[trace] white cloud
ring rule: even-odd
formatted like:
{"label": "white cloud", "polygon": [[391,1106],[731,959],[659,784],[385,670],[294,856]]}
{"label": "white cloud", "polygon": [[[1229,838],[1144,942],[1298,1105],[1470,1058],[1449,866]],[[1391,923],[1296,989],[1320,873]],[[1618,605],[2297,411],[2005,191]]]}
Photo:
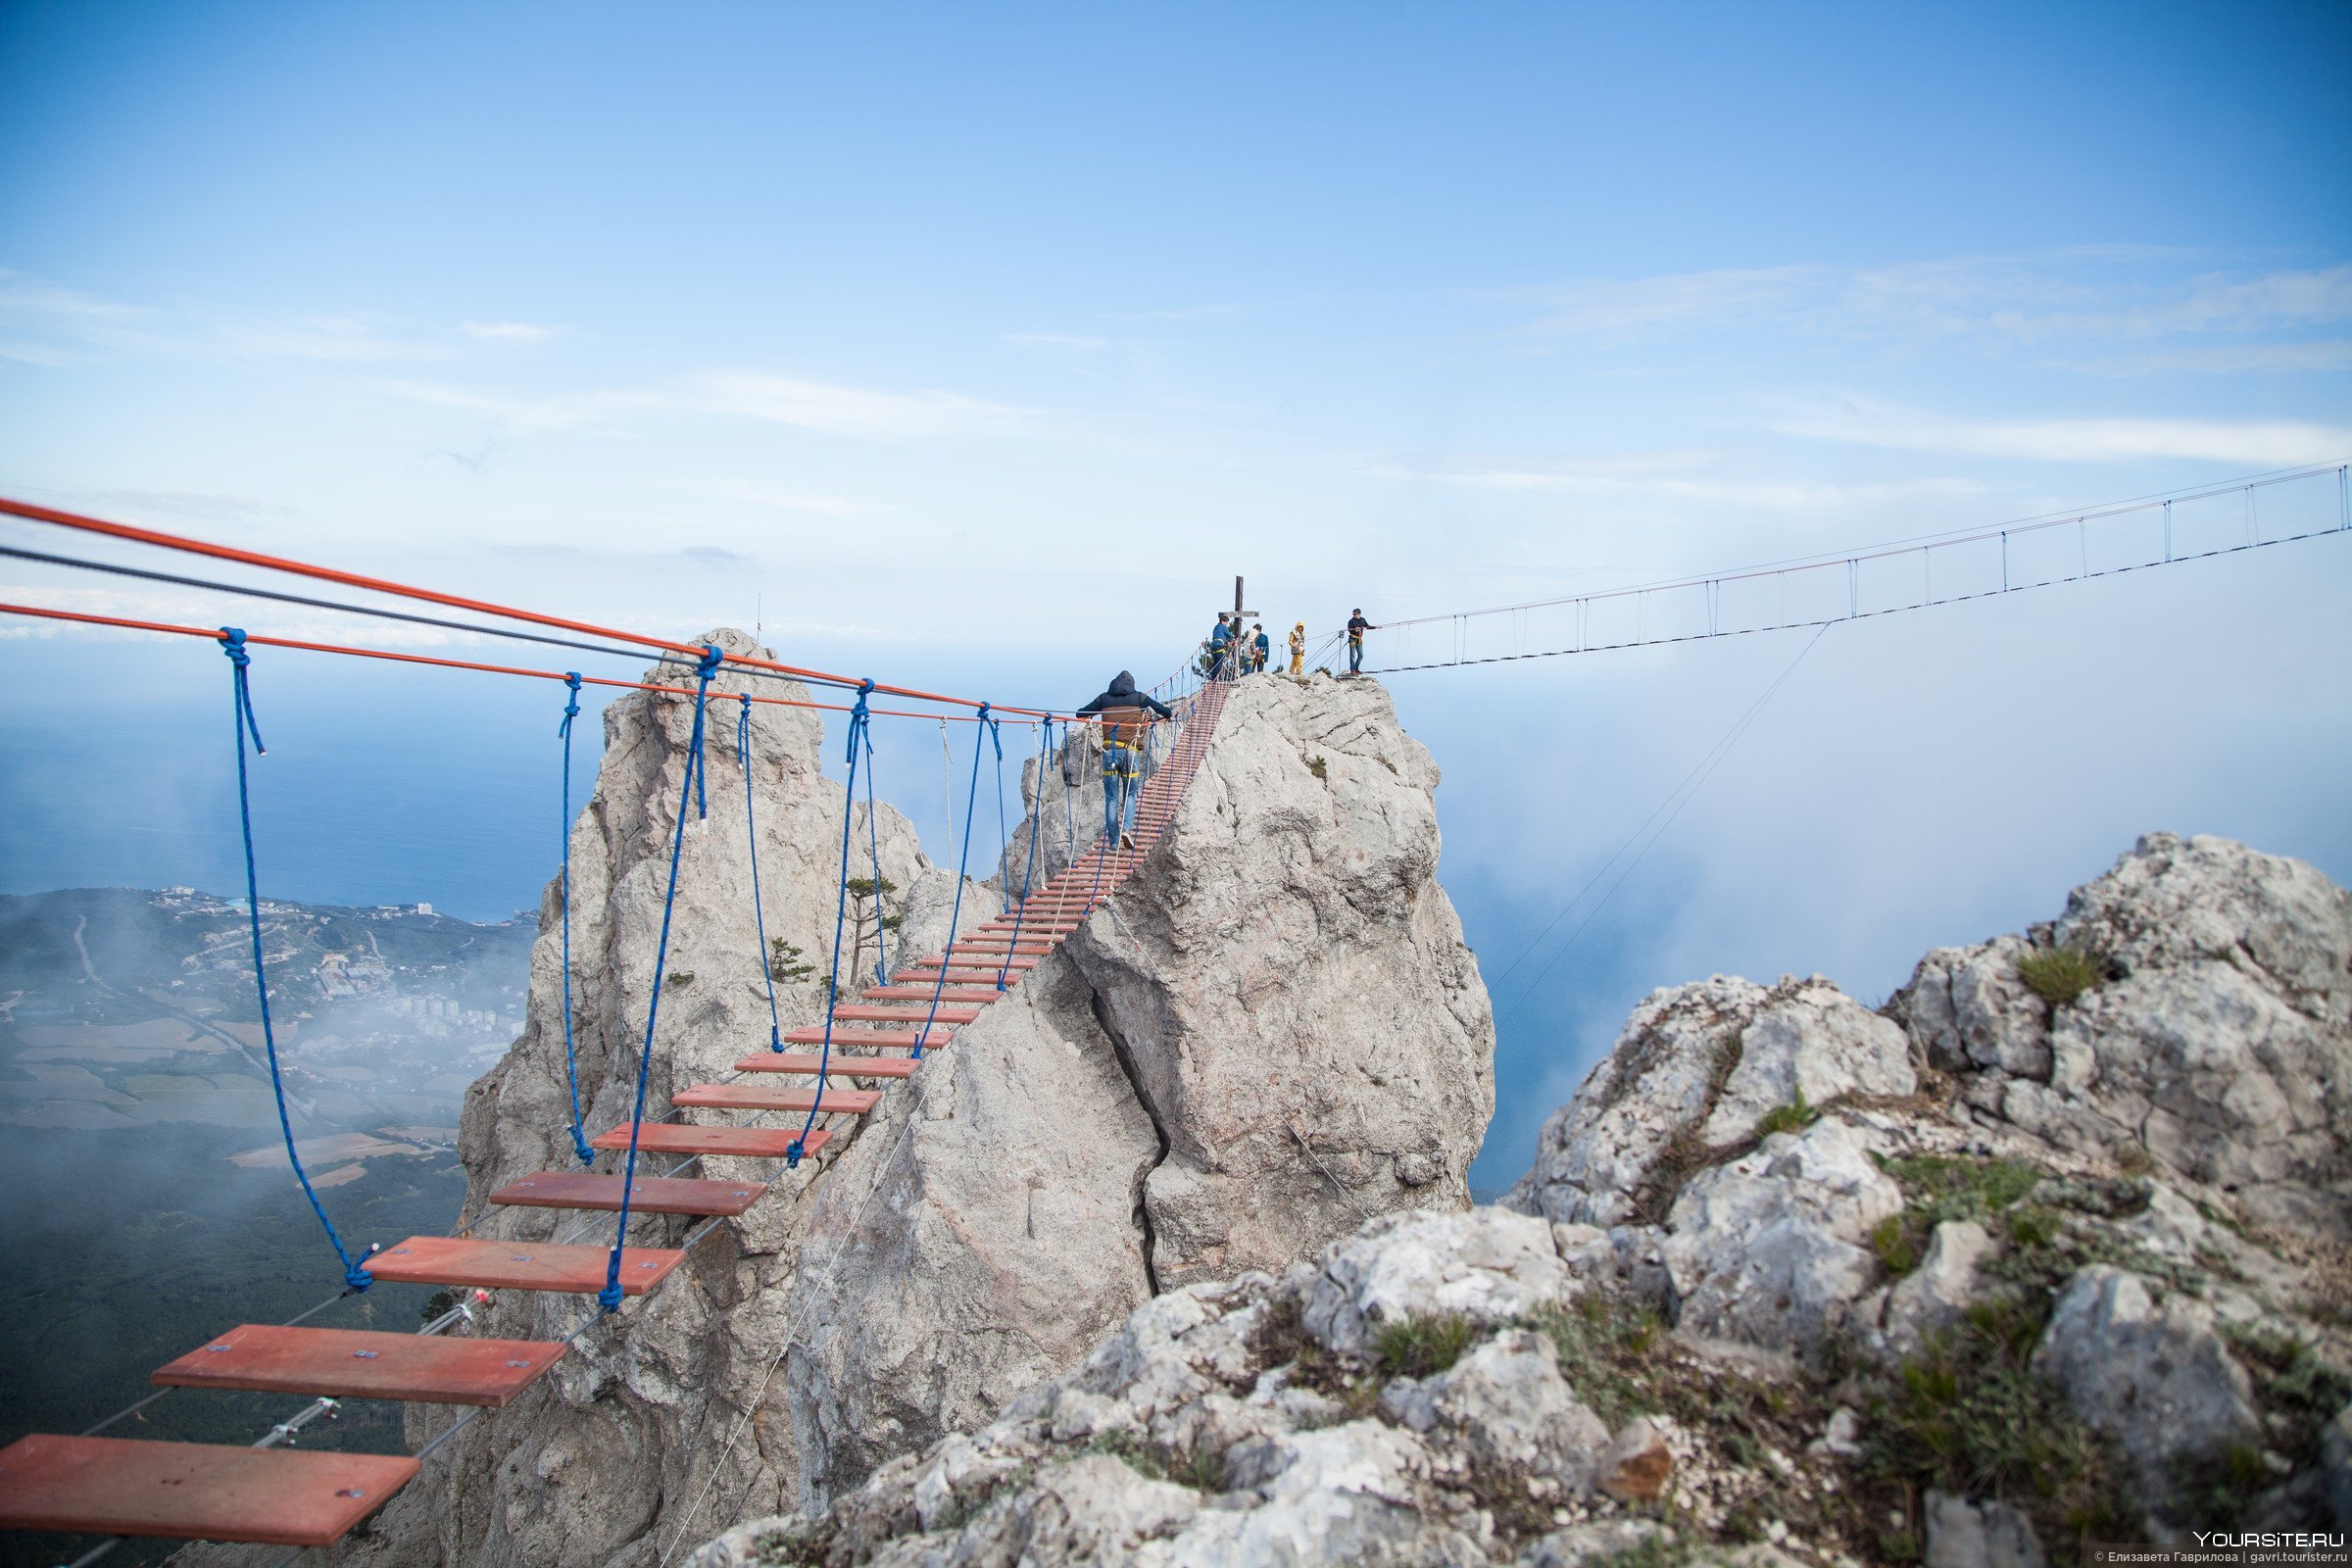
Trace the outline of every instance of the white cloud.
{"label": "white cloud", "polygon": [[523,430],[552,430],[611,424],[630,415],[722,414],[867,440],[909,440],[967,434],[1012,433],[1028,425],[1027,411],[942,391],[888,392],[759,372],[710,372],[655,387],[553,394],[539,397],[507,395],[443,384],[402,380],[375,382],[375,389],[392,396],[490,415]]}
{"label": "white cloud", "polygon": [[1015,432],[1028,423],[1028,414],[1018,409],[941,391],[882,392],[757,372],[710,373],[689,384],[685,397],[702,408],[827,433],[884,440]]}
{"label": "white cloud", "polygon": [[1003,334],[1002,340],[1011,347],[1096,351],[1114,347],[1114,340],[1101,337],[1057,332],[1016,332]]}
{"label": "white cloud", "polygon": [[535,324],[508,320],[487,322],[469,321],[462,322],[459,330],[478,340],[500,342],[534,343],[549,340],[565,330],[560,326]]}
{"label": "white cloud", "polygon": [[2204,461],[2254,468],[2283,467],[2337,460],[2352,454],[2352,427],[2308,421],[2131,417],[2014,419],[1969,419],[1884,404],[1852,403],[1782,423],[1782,433],[1806,438],[1918,452],[2049,462],[2105,462],[2142,460]]}
{"label": "white cloud", "polygon": [[1885,483],[1826,483],[1792,479],[1747,478],[1708,473],[1721,454],[1695,451],[1626,454],[1620,457],[1571,460],[1471,458],[1431,465],[1372,464],[1363,470],[1381,478],[1496,492],[1535,492],[1622,498],[1634,496],[1671,497],[1757,509],[1803,512],[1850,506],[1965,498],[1983,494],[1986,487],[1975,480],[1934,476]]}
{"label": "white cloud", "polygon": [[220,331],[220,342],[232,353],[252,358],[307,360],[340,364],[428,361],[447,358],[447,350],[426,343],[406,341],[387,335],[364,319],[337,317],[311,317],[272,321],[233,323]]}
{"label": "white cloud", "polygon": [[843,497],[778,491],[745,482],[731,481],[716,485],[716,492],[752,505],[778,511],[841,517],[869,515],[889,512],[891,508],[881,503],[859,501]]}
{"label": "white cloud", "polygon": [[1873,268],[1804,265],[1666,274],[1623,280],[1579,280],[1533,291],[1542,312],[1525,329],[1534,336],[1602,342],[1647,341],[1700,331],[1770,329],[1883,341],[1968,341],[1990,347],[2069,341],[2132,341],[2203,334],[2291,332],[2352,321],[2352,266],[2251,273],[2184,272],[2172,253],[2109,249],[2014,258],[1964,258]]}

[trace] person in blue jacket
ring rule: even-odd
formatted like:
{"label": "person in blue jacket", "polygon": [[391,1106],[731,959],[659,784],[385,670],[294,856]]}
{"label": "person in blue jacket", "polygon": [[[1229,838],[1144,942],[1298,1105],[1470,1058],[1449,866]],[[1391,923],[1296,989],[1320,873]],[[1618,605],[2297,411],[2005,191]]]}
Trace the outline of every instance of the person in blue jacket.
{"label": "person in blue jacket", "polygon": [[1102,773],[1105,814],[1104,841],[1125,848],[1133,848],[1129,827],[1135,795],[1139,788],[1148,732],[1154,715],[1161,719],[1172,717],[1172,710],[1137,689],[1131,672],[1121,670],[1102,693],[1076,710],[1079,715],[1101,715]]}
{"label": "person in blue jacket", "polygon": [[1209,637],[1210,662],[1208,677],[1213,680],[1225,677],[1228,656],[1238,631],[1227,612],[1220,612]]}

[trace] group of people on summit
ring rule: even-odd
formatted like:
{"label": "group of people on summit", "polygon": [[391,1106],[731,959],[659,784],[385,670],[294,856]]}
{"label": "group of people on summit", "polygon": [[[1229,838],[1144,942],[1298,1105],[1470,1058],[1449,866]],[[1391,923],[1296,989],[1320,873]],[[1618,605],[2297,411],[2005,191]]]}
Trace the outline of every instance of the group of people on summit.
{"label": "group of people on summit", "polygon": [[[1104,841],[1132,850],[1133,808],[1147,767],[1150,728],[1154,722],[1174,717],[1170,708],[1137,688],[1131,672],[1121,670],[1104,691],[1076,710],[1078,715],[1100,717],[1102,773],[1104,795]],[[1220,611],[1203,654],[1203,671],[1210,680],[1230,680],[1241,674],[1264,671],[1271,652],[1270,640],[1260,621],[1244,630],[1240,615]],[[1375,628],[1356,608],[1346,625],[1349,676],[1360,675],[1364,633]],[[1288,638],[1291,677],[1301,677],[1307,644],[1305,622],[1298,621]]]}
{"label": "group of people on summit", "polygon": [[[1253,622],[1245,631],[1239,614],[1220,612],[1205,646],[1203,670],[1211,680],[1265,670],[1272,647],[1262,622]],[[1360,674],[1364,633],[1377,628],[1364,617],[1360,607],[1352,611],[1346,628],[1350,676]],[[1305,621],[1296,622],[1287,640],[1290,656],[1289,675],[1301,677],[1307,643]]]}

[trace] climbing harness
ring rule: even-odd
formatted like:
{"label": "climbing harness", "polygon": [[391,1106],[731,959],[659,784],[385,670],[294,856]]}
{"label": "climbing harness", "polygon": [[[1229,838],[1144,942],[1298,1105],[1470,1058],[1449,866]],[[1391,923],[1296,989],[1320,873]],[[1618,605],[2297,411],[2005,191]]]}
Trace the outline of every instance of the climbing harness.
{"label": "climbing harness", "polygon": [[563,1020],[570,1108],[570,1128],[575,1155],[584,1168],[593,1165],[594,1153],[584,1136],[574,1043],[570,948],[571,835],[572,819],[569,805],[569,786],[571,774],[571,738],[573,722],[580,712],[579,698],[582,677],[576,672],[566,672],[567,700],[559,728],[563,743],[563,775],[562,808],[563,853],[561,880],[562,974]]}
{"label": "climbing harness", "polygon": [[374,1281],[350,1253],[318,1199],[297,1152],[273,1031],[265,962],[245,741],[250,734],[256,758],[267,755],[251,703],[245,631],[224,626],[219,634],[232,668],[232,727],[235,733],[240,822],[248,892],[247,905],[261,1022],[273,1095],[290,1162],[303,1190],[344,1268],[345,1286],[354,1293],[366,1292]]}
{"label": "climbing harness", "polygon": [[[945,953],[952,955],[955,949],[970,843],[980,760],[980,747],[976,736],[972,775],[967,797],[967,811],[959,854],[956,892]],[[934,992],[923,1023],[913,1034],[912,1056],[919,1061],[930,1029],[936,1020],[949,970],[944,961],[935,980]],[[979,726],[995,740],[1000,760],[1002,757],[1001,739],[997,739],[998,721],[991,716],[989,705],[984,702],[978,708]]]}
{"label": "climbing harness", "polygon": [[757,850],[758,837],[754,804],[755,793],[751,762],[751,695],[743,693],[737,731],[737,745],[744,777],[749,862],[760,964],[765,987],[771,1021],[771,1053],[783,1053],[770,951],[765,937]]}
{"label": "climbing harness", "polygon": [[796,1170],[806,1152],[807,1141],[822,1108],[838,1005],[841,950],[849,894],[848,875],[858,760],[866,726],[871,722],[866,702],[874,683],[869,680],[862,683],[852,711],[846,751],[848,777],[846,781],[836,926],[827,988],[826,1015],[814,1090],[802,1132],[793,1139],[785,1153],[788,1168]]}
{"label": "climbing harness", "polygon": [[666,982],[666,956],[686,825],[686,803],[690,787],[698,807],[708,807],[702,788],[703,756],[709,687],[724,657],[722,649],[709,644],[698,665],[693,726],[676,822],[643,1045],[614,1243],[610,1257],[606,1286],[597,1294],[600,1305],[607,1314],[617,1310],[623,1298],[620,1276],[660,1001]]}

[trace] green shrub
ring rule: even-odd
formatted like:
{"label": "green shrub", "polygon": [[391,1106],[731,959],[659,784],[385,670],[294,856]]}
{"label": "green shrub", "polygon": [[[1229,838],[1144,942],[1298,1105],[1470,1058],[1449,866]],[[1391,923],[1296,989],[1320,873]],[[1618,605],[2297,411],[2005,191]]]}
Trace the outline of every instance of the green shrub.
{"label": "green shrub", "polygon": [[1809,1105],[1800,1090],[1792,1102],[1776,1107],[1765,1114],[1757,1124],[1756,1135],[1759,1139],[1783,1132],[1799,1133],[1819,1119],[1820,1111]]}
{"label": "green shrub", "polygon": [[2035,1204],[2025,1204],[2011,1210],[2006,1217],[2006,1228],[2012,1240],[2022,1247],[2032,1248],[2044,1247],[2054,1241],[2060,1230],[2061,1218],[2055,1210]]}
{"label": "green shrub", "polygon": [[[1933,1337],[1921,1353],[1877,1388],[1864,1428],[1865,1470],[1877,1481],[1910,1496],[1933,1487],[1967,1496],[2001,1496],[2026,1509],[2057,1561],[2070,1561],[2083,1539],[2097,1540],[2128,1517],[2120,1495],[2121,1467],[2111,1445],[2077,1418],[2054,1388],[2034,1376],[2029,1363],[2046,1321],[2047,1303],[2004,1296],[1974,1307],[1954,1330]],[[1883,1541],[1888,1555],[1916,1556],[1918,1541]]]}
{"label": "green shrub", "polygon": [[1882,1264],[1891,1274],[1899,1276],[1909,1274],[1920,1260],[1914,1234],[1903,1213],[1883,1218],[1872,1230],[1870,1239],[1873,1250]]}
{"label": "green shrub", "polygon": [[2106,978],[2104,962],[2094,956],[2076,948],[2060,947],[2034,951],[2018,961],[2020,980],[2053,1008],[2074,1004],[2084,991],[2096,987]]}
{"label": "green shrub", "polygon": [[1477,1325],[1460,1313],[1439,1313],[1414,1316],[1384,1326],[1375,1340],[1375,1358],[1384,1376],[1422,1378],[1450,1368],[1478,1339]]}

